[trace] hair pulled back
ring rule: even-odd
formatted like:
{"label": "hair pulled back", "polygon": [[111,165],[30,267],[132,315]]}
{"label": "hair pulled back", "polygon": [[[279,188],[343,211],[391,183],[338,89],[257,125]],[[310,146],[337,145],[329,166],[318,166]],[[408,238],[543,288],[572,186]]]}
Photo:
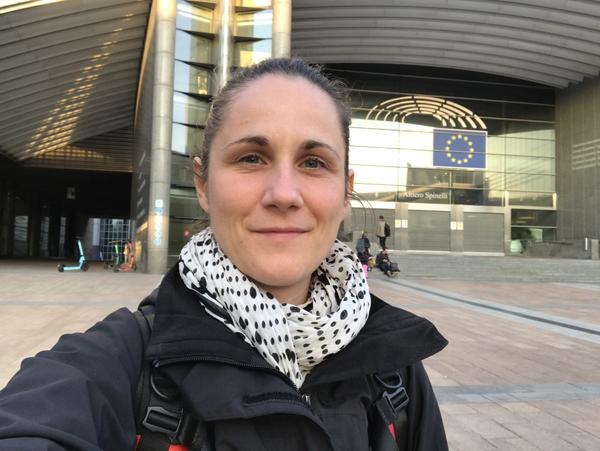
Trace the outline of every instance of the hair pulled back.
{"label": "hair pulled back", "polygon": [[243,89],[250,83],[266,75],[283,75],[293,77],[301,77],[323,90],[335,104],[345,145],[345,174],[348,175],[349,129],[351,118],[348,90],[343,82],[327,78],[323,73],[320,67],[311,66],[300,58],[271,58],[254,65],[236,70],[226,84],[213,99],[205,127],[203,140],[199,155],[201,162],[201,171],[199,175],[203,180],[207,180],[209,163],[210,149],[214,138],[226,118],[228,107],[234,99],[235,95]]}

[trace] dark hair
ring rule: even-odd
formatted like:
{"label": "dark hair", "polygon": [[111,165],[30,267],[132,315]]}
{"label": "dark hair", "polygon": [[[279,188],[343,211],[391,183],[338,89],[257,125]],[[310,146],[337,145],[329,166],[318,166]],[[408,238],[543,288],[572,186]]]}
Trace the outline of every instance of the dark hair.
{"label": "dark hair", "polygon": [[204,132],[204,138],[199,155],[202,165],[202,173],[197,175],[206,180],[208,176],[208,168],[210,149],[213,139],[222,125],[227,113],[227,109],[236,94],[250,83],[266,75],[277,74],[303,78],[320,88],[329,96],[334,103],[338,112],[341,129],[345,144],[345,175],[348,175],[349,143],[349,128],[351,120],[351,114],[348,91],[344,83],[339,80],[329,79],[323,73],[320,67],[311,66],[299,58],[270,58],[252,66],[238,69],[214,98],[211,105]]}

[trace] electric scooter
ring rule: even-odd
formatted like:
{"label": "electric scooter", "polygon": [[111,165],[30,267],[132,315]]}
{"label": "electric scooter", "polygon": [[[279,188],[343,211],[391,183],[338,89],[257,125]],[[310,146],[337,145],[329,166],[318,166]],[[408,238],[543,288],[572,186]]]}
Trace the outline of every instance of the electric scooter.
{"label": "electric scooter", "polygon": [[80,256],[77,265],[67,266],[63,264],[59,264],[57,268],[59,272],[70,271],[75,271],[77,270],[86,271],[90,268],[86,261],[80,239],[77,239],[77,242]]}

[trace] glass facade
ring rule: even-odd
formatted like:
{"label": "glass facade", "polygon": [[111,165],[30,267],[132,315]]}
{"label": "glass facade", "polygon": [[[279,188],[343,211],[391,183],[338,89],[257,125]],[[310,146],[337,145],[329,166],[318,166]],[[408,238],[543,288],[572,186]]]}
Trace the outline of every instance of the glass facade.
{"label": "glass facade", "polygon": [[[258,62],[271,56],[272,50],[272,9],[262,9],[247,11],[244,8],[238,7],[238,12],[235,19],[235,29],[234,66],[239,67],[245,67]],[[269,6],[264,6],[261,8],[269,8]]]}
{"label": "glass facade", "polygon": [[[190,2],[183,0],[178,0],[176,24],[172,140],[172,153],[169,238],[169,259],[171,263],[177,258],[182,247],[198,229],[198,221],[205,217],[199,206],[194,189],[193,176],[189,157],[198,153],[203,140],[205,126],[211,100],[218,88],[214,74],[220,64],[217,38],[220,6],[219,1]],[[236,0],[231,25],[233,35],[231,39],[231,63],[233,67],[244,67],[260,61],[271,56],[272,38],[272,10],[270,1],[252,0]]]}
{"label": "glass facade", "polygon": [[350,165],[355,171],[355,189],[364,199],[403,202],[427,202],[453,204],[507,206],[512,205],[553,207],[553,195],[555,191],[554,135],[549,133],[546,139],[510,138],[502,136],[488,137],[485,149],[485,163],[481,169],[436,166],[434,158],[433,136],[438,128],[416,124],[354,119],[350,137],[351,148]]}
{"label": "glass facade", "polygon": [[[551,88],[484,75],[480,76],[459,71],[438,71],[419,68],[385,66],[333,65],[326,68],[335,76],[346,80],[352,89],[353,120],[350,138],[350,166],[355,172],[355,190],[365,201],[389,203],[376,205],[380,208],[397,209],[396,203],[445,205],[449,212],[458,204],[485,211],[493,207],[503,208],[506,215],[516,218],[519,210],[528,211],[554,212],[556,194],[554,93]],[[533,233],[533,239],[550,239],[555,235],[556,218],[554,214],[549,216],[533,215],[532,223],[522,224],[511,221],[511,236],[519,235],[522,229],[541,229],[544,233]],[[450,139],[439,148],[435,136],[443,131],[456,138],[471,140],[473,135],[480,134],[484,137],[473,155],[480,151],[479,164],[471,166],[472,157],[468,148],[457,148]]]}

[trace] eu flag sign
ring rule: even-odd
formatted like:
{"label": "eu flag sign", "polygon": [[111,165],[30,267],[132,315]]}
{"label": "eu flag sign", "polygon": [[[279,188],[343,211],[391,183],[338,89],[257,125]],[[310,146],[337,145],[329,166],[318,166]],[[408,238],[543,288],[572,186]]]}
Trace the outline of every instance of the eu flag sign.
{"label": "eu flag sign", "polygon": [[487,132],[467,130],[439,129],[434,129],[434,147],[433,166],[476,168],[486,168],[486,157],[485,153],[486,147]]}

